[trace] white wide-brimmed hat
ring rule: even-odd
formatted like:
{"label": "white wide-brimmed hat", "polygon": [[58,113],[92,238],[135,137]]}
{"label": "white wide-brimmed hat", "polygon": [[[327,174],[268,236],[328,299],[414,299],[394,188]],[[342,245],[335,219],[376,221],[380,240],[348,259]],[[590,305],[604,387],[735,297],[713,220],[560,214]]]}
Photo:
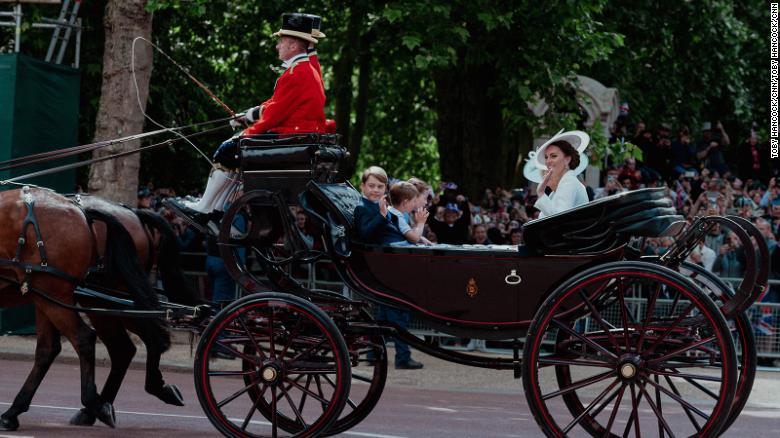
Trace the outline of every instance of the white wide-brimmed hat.
{"label": "white wide-brimmed hat", "polygon": [[577,130],[564,132],[562,128],[557,134],[553,136],[536,150],[535,157],[535,163],[536,167],[543,170],[547,169],[545,162],[544,152],[546,147],[551,144],[558,141],[565,141],[572,145],[572,147],[580,153],[581,163],[579,167],[582,167],[582,161],[583,154],[589,143],[590,139],[589,135],[585,132]]}
{"label": "white wide-brimmed hat", "polygon": [[[531,151],[527,159],[523,169],[523,174],[526,179],[537,184],[541,182],[544,176],[545,169],[543,169],[537,166],[538,161],[536,159],[537,155],[537,151]],[[585,171],[589,163],[589,160],[587,156],[584,152],[579,152],[580,159],[580,163],[578,167],[573,170],[574,174],[578,175]]]}

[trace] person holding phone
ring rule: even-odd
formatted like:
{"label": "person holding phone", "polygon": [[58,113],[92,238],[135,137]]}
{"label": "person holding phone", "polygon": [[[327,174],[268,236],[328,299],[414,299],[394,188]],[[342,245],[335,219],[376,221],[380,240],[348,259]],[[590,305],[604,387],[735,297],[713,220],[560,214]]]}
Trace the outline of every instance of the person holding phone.
{"label": "person holding phone", "polygon": [[[587,133],[580,131],[573,131],[565,132],[561,131],[541,146],[535,156],[537,167],[547,171],[537,188],[538,199],[534,205],[540,212],[539,218],[550,216],[589,202],[587,192],[585,187],[576,176],[573,170],[579,166],[580,152],[584,151],[590,141]],[[549,187],[550,193],[546,193]]]}

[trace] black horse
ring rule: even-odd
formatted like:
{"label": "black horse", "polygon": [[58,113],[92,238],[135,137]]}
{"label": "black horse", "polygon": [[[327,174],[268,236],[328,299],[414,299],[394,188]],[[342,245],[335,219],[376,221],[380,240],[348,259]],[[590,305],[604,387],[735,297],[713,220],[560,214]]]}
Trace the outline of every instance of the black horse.
{"label": "black horse", "polygon": [[[101,392],[101,399],[112,404],[117,395],[130,364],[136,352],[136,348],[128,335],[128,331],[137,334],[147,349],[145,391],[170,405],[184,406],[182,393],[175,385],[166,384],[159,368],[161,356],[170,346],[170,337],[161,320],[129,317],[122,318],[91,314],[89,318],[99,337],[107,348],[111,362],[111,369]],[[185,280],[180,264],[180,256],[176,236],[172,228],[163,217],[149,210],[133,210],[95,196],[81,196],[79,202],[90,210],[99,211],[116,217],[133,238],[138,259],[144,265],[146,279],[156,265],[166,297],[172,302],[192,306],[202,304],[197,298],[197,293]],[[87,278],[87,285],[99,290],[103,288],[110,289],[112,293],[125,290],[126,285],[116,280],[115,267],[107,265]],[[71,419],[71,423],[78,425],[93,425],[96,417],[87,409],[83,409]],[[97,299],[78,295],[79,302],[85,306],[99,306],[105,303]],[[104,229],[95,229],[99,244],[103,242],[106,236]]]}

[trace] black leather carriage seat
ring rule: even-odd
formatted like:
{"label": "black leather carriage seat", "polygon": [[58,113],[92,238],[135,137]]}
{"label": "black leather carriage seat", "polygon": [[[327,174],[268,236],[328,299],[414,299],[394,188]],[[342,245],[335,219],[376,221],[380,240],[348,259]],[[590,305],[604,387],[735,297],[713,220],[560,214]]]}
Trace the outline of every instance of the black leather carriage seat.
{"label": "black leather carriage seat", "polygon": [[632,237],[650,237],[673,236],[680,232],[685,224],[684,218],[676,213],[671,200],[666,196],[664,188],[651,188],[627,192],[600,199],[564,212],[529,222],[524,225],[524,237],[526,245],[532,250],[545,254],[583,254],[607,251],[625,244]]}
{"label": "black leather carriage seat", "polygon": [[337,253],[343,256],[349,256],[350,252],[348,235],[354,231],[354,209],[362,203],[362,196],[349,182],[328,184],[326,183],[309,182],[305,191],[300,194],[299,201],[301,207],[313,218],[327,225],[327,230],[330,234],[330,239]]}
{"label": "black leather carriage seat", "polygon": [[240,138],[242,180],[245,192],[256,189],[261,189],[280,192],[290,205],[296,203],[298,195],[302,192],[309,181],[330,182],[336,180],[340,163],[346,158],[347,152],[339,144],[339,135],[310,133],[283,135],[269,134]]}

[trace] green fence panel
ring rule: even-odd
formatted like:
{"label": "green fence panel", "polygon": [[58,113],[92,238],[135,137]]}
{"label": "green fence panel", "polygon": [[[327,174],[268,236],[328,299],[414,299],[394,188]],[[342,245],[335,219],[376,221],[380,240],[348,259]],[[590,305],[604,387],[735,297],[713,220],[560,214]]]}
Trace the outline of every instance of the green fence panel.
{"label": "green fence panel", "polygon": [[[77,69],[45,62],[26,55],[15,54],[0,54],[0,161],[77,145],[80,90],[80,73]],[[31,305],[0,310],[0,334],[11,334],[34,333],[34,312]],[[27,180],[22,182],[51,188],[59,192],[70,193],[75,191],[75,171],[71,170]],[[1,180],[35,171],[73,162],[73,158],[32,166],[0,171]],[[16,186],[3,186],[0,190],[12,189]]]}

